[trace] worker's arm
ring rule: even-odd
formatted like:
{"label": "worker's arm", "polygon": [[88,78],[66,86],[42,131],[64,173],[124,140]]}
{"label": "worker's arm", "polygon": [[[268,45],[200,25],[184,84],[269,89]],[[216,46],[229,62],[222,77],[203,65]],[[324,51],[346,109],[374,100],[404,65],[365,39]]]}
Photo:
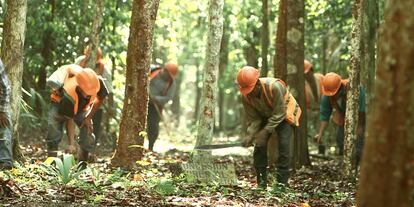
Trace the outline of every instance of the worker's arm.
{"label": "worker's arm", "polygon": [[311,71],[309,71],[306,75],[305,73],[305,78],[308,83],[310,87],[315,101],[318,102],[319,102],[318,94],[317,89],[316,80],[314,76],[314,73]]}
{"label": "worker's arm", "polygon": [[75,137],[75,123],[73,119],[68,119],[66,122],[66,131],[68,138],[68,145],[66,151],[66,152],[70,154],[74,154],[76,152]]}
{"label": "worker's arm", "polygon": [[163,106],[169,101],[173,99],[176,89],[176,83],[174,80],[171,84],[171,85],[167,90],[165,95],[159,95],[151,96],[152,100],[159,106]]}
{"label": "worker's arm", "polygon": [[249,103],[245,97],[242,97],[242,102],[245,114],[245,118],[247,127],[247,135],[244,139],[244,146],[247,147],[251,145],[253,141],[254,136],[260,129],[262,122],[260,115],[258,114],[256,109]]}
{"label": "worker's arm", "polygon": [[332,111],[333,110],[329,100],[329,97],[325,96],[323,96],[321,100],[320,107],[320,121],[321,119],[319,130],[317,135],[315,135],[315,139],[319,144],[322,140],[323,135],[326,128],[327,128]]}

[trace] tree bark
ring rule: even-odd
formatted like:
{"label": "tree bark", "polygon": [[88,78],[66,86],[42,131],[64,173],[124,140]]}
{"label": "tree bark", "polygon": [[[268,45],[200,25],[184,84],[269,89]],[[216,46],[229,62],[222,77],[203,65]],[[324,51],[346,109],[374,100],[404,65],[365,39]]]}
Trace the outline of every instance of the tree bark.
{"label": "tree bark", "polygon": [[93,69],[97,68],[95,67],[97,60],[97,54],[99,46],[101,25],[103,20],[104,4],[103,0],[94,0],[96,1],[92,1],[96,4],[92,7],[95,9],[94,13],[94,17],[93,19],[90,40],[89,44],[90,54],[86,62],[85,68],[86,67],[90,68]]}
{"label": "tree bark", "polygon": [[181,103],[180,98],[181,84],[184,76],[183,73],[179,73],[175,80],[176,82],[176,87],[173,99],[172,100],[171,109],[175,122],[175,126],[178,127],[180,122],[181,110]]}
{"label": "tree bark", "polygon": [[[228,45],[230,36],[230,29],[229,24],[224,24],[223,31],[223,36],[221,40],[220,49],[219,71],[219,82],[218,80],[219,86],[218,106],[219,108],[219,130],[222,131],[224,130],[225,107],[224,103],[225,101],[225,97],[224,84],[220,84],[225,82],[224,75],[225,72],[228,64],[228,59],[229,49]],[[224,11],[225,18],[225,23],[229,23],[229,12]]]}
{"label": "tree bark", "polygon": [[306,106],[304,93],[305,89],[305,80],[303,71],[304,63],[304,0],[297,0],[291,1],[281,0],[279,10],[279,18],[277,35],[276,40],[276,53],[274,57],[275,66],[274,69],[275,77],[280,78],[287,81],[291,92],[298,102],[302,110],[302,113],[300,121],[300,127],[296,129],[295,138],[292,140],[291,147],[293,158],[292,162],[296,168],[305,165],[310,166],[307,137],[307,127]]}
{"label": "tree bark", "polygon": [[275,54],[273,60],[274,64],[274,76],[283,80],[286,80],[287,72],[287,45],[285,44],[287,39],[287,0],[280,0],[279,5],[279,10],[278,14],[279,14],[276,34],[275,49]]}
{"label": "tree bark", "polygon": [[412,40],[412,33],[414,29],[414,0],[395,0],[387,4],[385,12],[385,22],[381,30],[379,49],[379,59],[375,89],[376,95],[372,102],[372,109],[369,113],[368,130],[365,149],[361,168],[360,183],[357,196],[357,207],[386,207],[390,206],[409,207],[413,180],[412,180],[414,164],[414,135],[410,129],[413,125],[414,109],[414,84],[413,79],[414,73],[413,68],[414,46]]}
{"label": "tree bark", "polygon": [[[45,34],[43,38],[43,47],[41,53],[41,55],[43,59],[43,64],[40,70],[39,74],[39,78],[37,82],[38,89],[42,90],[42,91],[46,90],[46,88],[47,68],[51,66],[53,61],[52,58],[53,44],[53,29],[52,27],[56,11],[56,1],[54,0],[50,0],[48,1],[50,8],[50,15],[48,19],[49,22],[48,25],[51,25],[46,28]],[[42,110],[38,104],[37,109],[38,113]]]}
{"label": "tree bark", "polygon": [[143,150],[144,136],[146,129],[146,122],[148,102],[148,91],[149,80],[148,75],[151,61],[152,49],[152,42],[153,30],[159,4],[159,0],[133,0],[130,33],[128,44],[127,61],[126,80],[123,111],[120,126],[120,133],[117,142],[117,148],[111,161],[111,165],[130,168],[136,165],[136,160],[140,160],[143,155]]}
{"label": "tree bark", "polygon": [[19,130],[18,132],[19,123],[20,107],[22,90],[23,60],[23,52],[25,36],[27,7],[27,0],[7,0],[7,6],[6,15],[4,21],[3,36],[1,52],[3,62],[11,84],[11,99],[10,101],[12,113],[13,135],[13,156],[15,160],[19,160],[24,159],[19,147]]}
{"label": "tree bark", "polygon": [[351,37],[351,53],[349,77],[349,82],[347,95],[345,124],[344,141],[344,165],[343,172],[345,176],[349,177],[353,176],[353,171],[352,158],[354,153],[355,146],[354,144],[356,140],[357,136],[357,130],[356,130],[358,121],[359,101],[359,86],[360,82],[361,60],[361,41],[362,19],[362,13],[361,0],[354,0],[353,5],[353,19]]}
{"label": "tree bark", "polygon": [[373,97],[373,91],[375,75],[376,63],[376,55],[377,31],[379,24],[379,4],[377,0],[362,0],[362,12],[363,10],[362,20],[363,30],[361,31],[363,35],[362,41],[361,72],[361,84],[365,87],[366,91],[366,101],[368,107]]}
{"label": "tree bark", "polygon": [[300,167],[304,165],[310,166],[307,137],[307,116],[305,98],[304,91],[305,93],[305,80],[303,71],[304,65],[304,1],[302,0],[287,1],[287,12],[286,16],[287,20],[286,34],[286,56],[287,82],[290,87],[290,91],[294,96],[298,102],[302,110],[302,113],[300,121],[300,126],[297,130],[297,137],[295,137],[295,161],[296,167]]}
{"label": "tree bark", "polygon": [[263,18],[262,16],[261,41],[261,50],[262,48],[261,55],[262,59],[261,74],[262,77],[266,77],[268,73],[268,60],[267,55],[268,57],[269,39],[269,15],[268,4],[268,0],[262,0],[262,10]]}
{"label": "tree bark", "polygon": [[206,55],[206,60],[204,68],[204,80],[203,91],[201,99],[201,112],[197,128],[197,135],[196,146],[210,143],[212,141],[214,125],[214,116],[216,103],[217,89],[217,76],[219,67],[220,49],[220,45],[223,33],[223,10],[224,0],[209,0],[209,27],[207,44]]}

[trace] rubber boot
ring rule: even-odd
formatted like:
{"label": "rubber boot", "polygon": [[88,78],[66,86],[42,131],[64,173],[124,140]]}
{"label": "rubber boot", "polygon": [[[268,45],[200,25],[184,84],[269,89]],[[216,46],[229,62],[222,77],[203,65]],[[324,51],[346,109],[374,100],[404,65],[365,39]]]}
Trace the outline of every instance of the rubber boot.
{"label": "rubber boot", "polygon": [[89,159],[89,152],[86,151],[81,148],[79,151],[78,156],[78,162],[80,163],[78,167],[79,170],[82,170],[86,168],[88,159]]}
{"label": "rubber boot", "polygon": [[259,188],[266,189],[267,185],[267,169],[265,168],[256,168],[257,180],[257,184]]}
{"label": "rubber boot", "polygon": [[326,149],[325,145],[321,144],[319,145],[318,146],[318,154],[323,155],[325,155],[325,151]]}
{"label": "rubber boot", "polygon": [[290,174],[289,170],[282,170],[278,169],[277,176],[277,180],[278,184],[282,184],[286,186],[287,186]]}
{"label": "rubber boot", "polygon": [[56,145],[48,145],[47,147],[47,151],[48,157],[57,157],[58,153],[58,146]]}

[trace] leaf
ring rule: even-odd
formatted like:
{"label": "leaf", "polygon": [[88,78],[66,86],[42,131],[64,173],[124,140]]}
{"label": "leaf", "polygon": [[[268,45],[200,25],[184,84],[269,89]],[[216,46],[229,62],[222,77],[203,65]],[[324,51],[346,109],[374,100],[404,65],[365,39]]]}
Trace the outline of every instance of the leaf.
{"label": "leaf", "polygon": [[138,160],[140,161],[136,161],[136,163],[142,166],[147,166],[151,164],[150,162],[142,160]]}

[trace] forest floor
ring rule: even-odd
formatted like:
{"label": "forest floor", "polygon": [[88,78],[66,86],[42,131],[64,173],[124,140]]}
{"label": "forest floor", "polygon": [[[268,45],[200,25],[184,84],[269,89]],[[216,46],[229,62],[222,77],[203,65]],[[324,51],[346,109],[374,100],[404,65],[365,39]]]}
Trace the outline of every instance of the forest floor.
{"label": "forest floor", "polygon": [[[101,157],[78,175],[74,166],[65,172],[52,169],[51,165],[45,164],[45,152],[41,147],[27,146],[23,150],[30,159],[23,165],[16,166],[13,170],[0,172],[0,205],[5,206],[128,206],[288,206],[313,207],[336,206],[355,206],[355,183],[349,182],[341,177],[338,157],[332,156],[322,159],[316,158],[312,160],[312,167],[299,169],[293,173],[289,182],[289,187],[282,191],[274,185],[274,177],[270,176],[268,188],[264,190],[256,189],[255,173],[252,167],[252,159],[247,150],[238,147],[225,150],[227,154],[214,157],[214,162],[234,164],[237,178],[237,186],[222,186],[214,182],[208,184],[188,182],[187,178],[173,167],[189,161],[190,152],[179,149],[166,149],[160,153],[147,152],[143,160],[138,162],[137,170],[129,171],[110,167],[110,156]],[[166,146],[158,142],[160,146]]]}

